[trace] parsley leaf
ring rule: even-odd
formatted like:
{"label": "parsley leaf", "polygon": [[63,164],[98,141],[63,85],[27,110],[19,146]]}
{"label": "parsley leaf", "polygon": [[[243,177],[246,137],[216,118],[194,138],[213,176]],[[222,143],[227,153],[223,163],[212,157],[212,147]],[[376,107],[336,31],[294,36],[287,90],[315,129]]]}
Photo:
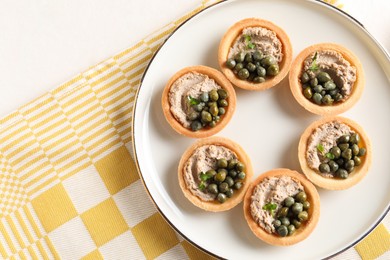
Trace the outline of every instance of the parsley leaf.
{"label": "parsley leaf", "polygon": [[188,101],[190,105],[198,105],[200,102],[201,101],[195,98],[193,98],[190,96],[186,97],[188,98]]}
{"label": "parsley leaf", "polygon": [[335,158],[333,154],[329,152],[327,154],[326,152],[326,157],[332,160]]}
{"label": "parsley leaf", "polygon": [[206,174],[208,173],[201,172],[200,174],[200,178],[202,181],[206,181],[214,176],[210,175],[212,174]]}
{"label": "parsley leaf", "polygon": [[202,181],[201,181],[199,185],[199,189],[202,190],[204,190],[206,187],[205,183]]}
{"label": "parsley leaf", "polygon": [[249,35],[244,35],[246,45],[248,49],[252,49],[256,46],[251,42],[251,36]]}
{"label": "parsley leaf", "polygon": [[317,146],[317,150],[322,153],[324,153],[324,149],[323,145],[319,143]]}
{"label": "parsley leaf", "polygon": [[313,58],[312,59],[312,63],[310,67],[309,66],[309,70],[314,71],[318,70],[319,68],[318,63],[317,65],[317,60],[318,52],[315,52],[315,54]]}
{"label": "parsley leaf", "polygon": [[277,205],[278,204],[272,203],[268,203],[266,204],[261,208],[264,210],[266,210],[272,213],[275,209],[276,211]]}

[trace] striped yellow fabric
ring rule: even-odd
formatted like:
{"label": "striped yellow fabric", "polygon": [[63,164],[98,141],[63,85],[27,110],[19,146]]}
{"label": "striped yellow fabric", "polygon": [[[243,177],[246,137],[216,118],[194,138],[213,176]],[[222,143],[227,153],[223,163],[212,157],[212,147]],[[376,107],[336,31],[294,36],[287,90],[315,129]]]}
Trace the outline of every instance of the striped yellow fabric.
{"label": "striped yellow fabric", "polygon": [[[5,117],[0,119],[0,258],[7,259],[189,259],[212,259],[188,243],[168,225],[149,200],[137,172],[131,154],[132,131],[131,118],[135,95],[144,69],[159,46],[177,26],[192,15],[219,0],[204,0],[199,8],[162,28],[132,47],[78,75],[69,81]],[[370,259],[381,255],[389,249],[389,234],[385,225],[380,225],[369,237],[356,246],[356,250],[363,259]]]}

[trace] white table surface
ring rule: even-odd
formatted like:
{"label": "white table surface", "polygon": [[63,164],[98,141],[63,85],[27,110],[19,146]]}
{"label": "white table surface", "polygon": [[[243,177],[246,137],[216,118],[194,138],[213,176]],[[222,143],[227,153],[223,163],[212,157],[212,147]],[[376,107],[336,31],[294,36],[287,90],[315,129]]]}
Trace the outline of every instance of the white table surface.
{"label": "white table surface", "polygon": [[[147,35],[195,8],[203,1],[199,0],[71,0],[37,0],[33,1],[23,0],[16,1],[8,0],[0,0],[0,116],[4,116],[26,103],[65,82],[77,74],[136,43]],[[370,32],[390,51],[390,0],[339,0],[338,3],[344,4],[344,10],[350,13],[363,23]]]}

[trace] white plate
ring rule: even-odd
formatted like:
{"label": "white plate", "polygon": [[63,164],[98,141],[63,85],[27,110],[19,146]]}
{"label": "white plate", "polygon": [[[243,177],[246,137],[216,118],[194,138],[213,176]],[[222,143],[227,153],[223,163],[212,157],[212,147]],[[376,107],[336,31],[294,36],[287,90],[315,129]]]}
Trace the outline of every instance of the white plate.
{"label": "white plate", "polygon": [[[194,244],[216,256],[232,259],[270,258],[277,259],[317,259],[331,256],[353,245],[363,237],[384,217],[389,208],[390,196],[389,152],[390,146],[390,81],[390,60],[384,51],[365,29],[350,17],[325,4],[315,1],[289,0],[239,0],[220,3],[191,18],[173,33],[157,53],[149,65],[138,93],[134,115],[133,129],[134,151],[144,184],[159,210],[173,227]],[[321,216],[317,227],[306,240],[296,245],[282,248],[270,246],[257,239],[251,232],[245,221],[241,204],[228,212],[220,213],[205,212],[192,205],[183,195],[178,185],[177,168],[181,154],[196,140],[180,136],[170,128],[163,115],[160,100],[165,83],[178,70],[186,66],[201,64],[217,68],[217,49],[221,37],[234,22],[247,17],[260,17],[274,22],[283,28],[290,37],[295,55],[308,45],[321,42],[335,42],[346,46],[358,55],[364,67],[366,76],[366,87],[360,102],[343,115],[356,121],[363,126],[372,142],[373,164],[366,178],[357,185],[345,191],[328,191],[319,189],[321,200]],[[251,158],[256,176],[272,168],[285,167],[300,171],[297,155],[297,148],[300,135],[311,122],[318,118],[301,108],[293,98],[286,79],[280,85],[262,92],[253,92],[237,89],[237,108],[231,121],[219,135],[227,137],[241,144]]]}

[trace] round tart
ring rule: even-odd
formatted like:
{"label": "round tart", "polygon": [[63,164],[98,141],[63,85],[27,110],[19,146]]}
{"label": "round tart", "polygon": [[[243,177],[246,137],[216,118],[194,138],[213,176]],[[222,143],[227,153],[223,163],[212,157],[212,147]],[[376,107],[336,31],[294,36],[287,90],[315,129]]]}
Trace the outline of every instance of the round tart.
{"label": "round tart", "polygon": [[231,119],[236,107],[236,95],[233,87],[223,74],[217,70],[206,66],[193,66],[184,68],[179,71],[172,76],[166,85],[162,95],[162,105],[164,116],[173,129],[180,134],[188,137],[199,138],[209,137],[217,133],[223,129]]}
{"label": "round tart", "polygon": [[341,190],[346,189],[360,182],[366,175],[372,163],[372,154],[371,143],[362,127],[352,120],[347,118],[336,116],[329,116],[314,122],[308,126],[301,136],[298,148],[298,155],[300,164],[303,172],[311,182],[320,187],[331,190]]}
{"label": "round tart", "polygon": [[289,82],[292,93],[297,102],[308,111],[320,115],[336,115],[344,112],[351,108],[360,98],[364,89],[365,81],[362,64],[354,53],[340,45],[332,43],[321,43],[308,47],[298,54],[291,67],[289,77]]}
{"label": "round tart", "polygon": [[[304,175],[292,170],[280,168],[271,170],[260,175],[251,183],[244,197],[244,212],[245,218],[252,232],[259,238],[268,244],[280,246],[287,246],[295,244],[305,239],[311,234],[318,222],[320,214],[320,200],[319,195],[314,185],[306,179]],[[286,230],[290,233],[280,235],[281,230]],[[286,215],[290,223],[285,223],[287,220],[280,216]],[[300,212],[299,219],[296,217],[294,212]],[[282,220],[282,224],[277,222]],[[289,226],[288,230],[285,225]]]}
{"label": "round tart", "polygon": [[250,159],[241,146],[226,138],[218,137],[208,137],[210,138],[201,139],[196,142],[187,149],[182,156],[178,168],[178,176],[179,184],[186,198],[196,206],[204,210],[209,211],[216,212],[229,210],[241,202],[248,187],[251,179],[253,175],[253,171]]}
{"label": "round tart", "polygon": [[280,27],[269,21],[256,18],[248,18],[235,23],[225,34],[220,42],[218,54],[218,60],[221,70],[225,75],[235,86],[249,90],[264,90],[272,87],[279,83],[287,74],[290,68],[292,57],[292,47],[288,36]]}

